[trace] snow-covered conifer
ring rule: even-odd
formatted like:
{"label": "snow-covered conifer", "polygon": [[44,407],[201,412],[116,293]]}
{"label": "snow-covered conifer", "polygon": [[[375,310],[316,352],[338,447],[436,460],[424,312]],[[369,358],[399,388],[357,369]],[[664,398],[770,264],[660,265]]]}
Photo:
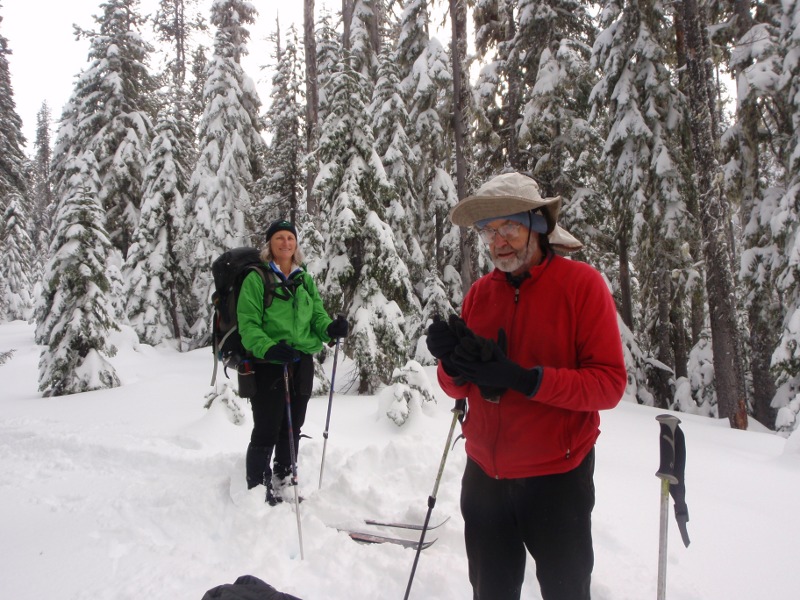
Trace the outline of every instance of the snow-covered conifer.
{"label": "snow-covered conifer", "polygon": [[[406,11],[400,27],[401,40],[408,40],[410,47],[421,51],[411,64],[397,74],[401,77],[406,73],[400,84],[409,119],[408,144],[414,152],[415,162],[409,164],[416,167],[413,179],[419,208],[410,215],[413,229],[417,231],[421,251],[426,260],[425,269],[436,270],[440,282],[448,265],[458,269],[462,259],[459,229],[452,224],[448,217],[449,211],[459,201],[451,173],[455,172],[452,156],[449,108],[452,104],[452,77],[448,55],[437,39],[427,38],[426,7],[414,4]],[[444,285],[450,294],[449,303],[458,307],[463,296],[459,280],[455,288]],[[397,49],[395,61],[401,65],[411,57],[400,58]],[[415,5],[418,12],[410,10]]]}
{"label": "snow-covered conifer", "polygon": [[381,392],[385,405],[385,413],[396,425],[400,426],[404,425],[411,415],[413,410],[419,410],[424,404],[437,402],[429,379],[425,374],[421,364],[414,360],[410,360],[402,367],[395,369],[392,374],[391,385]]}
{"label": "snow-covered conifer", "polygon": [[52,190],[51,173],[51,141],[50,137],[51,115],[50,108],[44,101],[37,115],[36,138],[34,144],[34,155],[31,172],[31,214],[29,228],[35,253],[32,266],[36,272],[36,279],[39,279],[42,267],[47,258],[47,253],[50,241],[53,215],[56,208],[56,201]]}
{"label": "snow-covered conifer", "polygon": [[780,44],[783,61],[780,69],[781,75],[777,85],[790,116],[790,121],[786,128],[790,134],[782,154],[785,158],[783,190],[774,208],[766,201],[760,212],[760,219],[770,225],[778,250],[775,258],[782,257],[776,269],[775,278],[784,309],[780,339],[772,357],[772,364],[778,375],[779,389],[771,405],[778,409],[775,425],[777,430],[787,433],[800,429],[800,337],[800,112],[800,42],[797,25],[800,14],[800,2],[795,0],[783,4],[784,12],[781,18]]}
{"label": "snow-covered conifer", "polygon": [[[748,342],[743,348],[748,360],[751,377],[750,394],[753,417],[763,424],[770,425],[775,422],[775,409],[772,405],[777,387],[770,363],[782,329],[783,292],[776,283],[775,275],[783,270],[787,257],[783,255],[781,238],[785,233],[782,227],[773,228],[773,211],[780,203],[785,191],[785,142],[788,138],[781,119],[774,119],[774,115],[784,112],[787,102],[778,86],[782,71],[780,29],[778,25],[783,4],[766,4],[753,15],[748,11],[738,11],[734,28],[724,29],[737,37],[732,44],[728,66],[735,79],[737,92],[735,120],[722,136],[722,143],[726,193],[739,209],[743,226],[741,248],[737,253],[741,258],[741,269],[739,273]],[[754,17],[764,21],[755,22]]]}
{"label": "snow-covered conifer", "polygon": [[[0,210],[4,210],[8,205],[12,197],[22,196],[23,202],[27,202],[28,190],[27,180],[25,175],[26,165],[26,158],[23,151],[25,139],[22,133],[22,121],[16,110],[16,106],[11,81],[8,56],[13,55],[6,38],[0,34],[0,122],[2,126],[0,130]],[[18,206],[17,210],[28,208]],[[0,24],[3,19],[0,15]]]}
{"label": "snow-covered conifer", "polygon": [[63,182],[64,195],[59,204],[55,220],[56,228],[44,274],[42,295],[36,309],[37,320],[36,341],[44,346],[39,360],[39,389],[47,396],[57,396],[118,386],[120,381],[113,367],[106,358],[117,352],[108,339],[110,331],[118,328],[113,318],[113,309],[108,297],[109,283],[106,273],[107,261],[112,245],[104,226],[105,216],[99,200],[100,181],[93,153],[87,150],[82,157],[75,158],[66,165]]}
{"label": "snow-covered conifer", "polygon": [[32,276],[31,259],[33,250],[19,206],[21,198],[17,195],[10,198],[3,216],[4,225],[0,242],[0,299],[0,322],[15,320],[28,320],[31,316],[33,306],[32,301]]}
{"label": "snow-covered conifer", "polygon": [[[603,157],[610,204],[600,220],[591,223],[600,234],[597,239],[613,236],[619,267],[616,282],[623,320],[635,332],[644,353],[653,352],[656,359],[680,375],[685,375],[688,356],[684,353],[676,365],[676,349],[685,334],[683,327],[691,297],[685,286],[692,261],[689,253],[682,246],[690,235],[689,228],[694,221],[688,213],[685,199],[689,192],[684,176],[686,158],[682,150],[683,105],[667,66],[676,59],[667,53],[664,41],[673,35],[666,8],[658,1],[650,3],[650,10],[642,11],[638,5],[621,5],[613,1],[606,4],[601,17],[604,28],[594,45],[593,64],[601,70],[602,76],[591,92],[596,111],[603,107],[608,122]],[[650,382],[655,393],[657,406],[665,408],[671,405],[675,390],[674,373],[659,368],[653,369],[644,364],[640,367],[657,379]],[[634,309],[632,284],[643,281],[638,295],[643,315]],[[676,322],[675,311],[681,314],[680,322]]]}
{"label": "snow-covered conifer", "polygon": [[419,282],[424,278],[425,257],[420,247],[417,230],[414,226],[416,221],[415,217],[421,210],[417,195],[416,183],[414,179],[418,167],[415,151],[411,146],[408,134],[410,121],[399,83],[399,76],[394,54],[385,51],[379,58],[378,77],[368,111],[371,116],[373,130],[375,134],[375,146],[389,181],[395,192],[393,203],[385,208],[387,222],[396,234],[397,249],[409,269],[413,281]]}
{"label": "snow-covered conifer", "polygon": [[329,103],[326,91],[329,80],[336,71],[341,56],[342,48],[340,37],[331,22],[333,17],[328,13],[323,13],[319,19],[316,37],[318,82],[319,108],[319,123],[323,123],[327,116]]}
{"label": "snow-covered conifer", "polygon": [[322,218],[321,233],[326,242],[318,273],[322,281],[321,290],[330,313],[345,309],[353,326],[344,348],[356,363],[360,392],[374,391],[395,368],[407,360],[409,348],[404,329],[404,315],[418,308],[407,267],[398,254],[393,232],[386,221],[386,208],[394,199],[394,191],[386,177],[380,159],[375,150],[371,124],[367,118],[366,106],[371,96],[372,84],[362,75],[349,67],[349,60],[343,60],[329,80],[326,91],[329,101],[329,112],[321,129],[320,152],[321,167],[313,192],[318,195]]}
{"label": "snow-covered conifer", "polygon": [[26,319],[30,316],[33,275],[31,265],[33,249],[27,230],[29,217],[31,211],[26,173],[26,160],[23,150],[25,139],[21,131],[22,122],[17,112],[11,83],[8,56],[12,54],[6,38],[0,34],[0,202],[3,220],[0,224],[0,320]]}
{"label": "snow-covered conifer", "polygon": [[167,104],[160,114],[150,151],[145,176],[141,215],[124,267],[125,280],[127,288],[127,311],[129,322],[144,343],[155,345],[167,339],[180,340],[184,323],[181,299],[188,294],[189,285],[187,268],[179,251],[181,247],[179,243],[185,236],[185,197],[187,181],[183,158],[184,147],[180,142],[180,132],[174,104]]}
{"label": "snow-covered conifer", "polygon": [[276,68],[272,79],[271,104],[265,116],[265,130],[271,137],[268,152],[269,159],[263,188],[269,197],[267,204],[256,208],[256,223],[267,223],[276,218],[287,217],[297,222],[298,210],[304,195],[303,188],[305,180],[303,164],[305,141],[303,135],[304,113],[302,82],[302,63],[298,48],[297,32],[293,24],[289,29],[284,48],[277,33],[275,37],[275,56]]}
{"label": "snow-covered conifer", "polygon": [[252,3],[241,0],[214,0],[211,9],[211,24],[216,27],[213,54],[208,64],[206,82],[203,94],[204,112],[200,122],[198,138],[198,159],[191,177],[188,198],[191,229],[187,241],[187,254],[193,262],[193,297],[195,305],[187,314],[195,319],[190,329],[195,344],[202,345],[209,341],[210,299],[212,289],[211,262],[226,249],[250,243],[253,200],[250,190],[263,171],[260,159],[264,144],[259,132],[259,97],[253,82],[243,71],[240,60],[247,52],[246,44],[250,34],[245,26],[254,22],[256,11]]}
{"label": "snow-covered conifer", "polygon": [[94,153],[101,183],[100,199],[106,213],[106,227],[115,246],[126,253],[139,217],[144,166],[152,132],[152,119],[155,113],[153,98],[155,83],[147,68],[147,59],[151,49],[138,32],[144,20],[138,13],[139,0],[108,0],[100,6],[103,14],[94,17],[98,31],[78,31],[78,36],[90,39],[89,67],[78,75],[73,93],[63,112],[56,141],[53,170],[57,196],[62,197],[66,193],[69,164],[88,150]]}

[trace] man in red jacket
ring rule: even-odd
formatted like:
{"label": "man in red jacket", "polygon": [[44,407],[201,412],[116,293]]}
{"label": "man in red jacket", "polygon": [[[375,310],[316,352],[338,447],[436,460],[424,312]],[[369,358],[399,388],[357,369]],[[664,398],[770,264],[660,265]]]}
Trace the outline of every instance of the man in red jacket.
{"label": "man in red jacket", "polygon": [[594,504],[594,446],[599,433],[599,410],[614,408],[621,399],[627,380],[614,301],[601,275],[589,265],[562,257],[564,251],[580,249],[581,244],[557,224],[561,198],[541,198],[536,181],[517,172],[496,176],[453,208],[450,217],[456,225],[476,227],[491,255],[495,270],[476,281],[464,298],[461,317],[432,323],[428,331],[428,348],[439,361],[438,377],[441,387],[451,398],[468,398],[468,410],[463,426],[468,459],[462,481],[461,503],[470,576],[475,600],[519,600],[528,550],[534,560],[543,600],[588,600],[594,559],[591,532],[591,515]]}

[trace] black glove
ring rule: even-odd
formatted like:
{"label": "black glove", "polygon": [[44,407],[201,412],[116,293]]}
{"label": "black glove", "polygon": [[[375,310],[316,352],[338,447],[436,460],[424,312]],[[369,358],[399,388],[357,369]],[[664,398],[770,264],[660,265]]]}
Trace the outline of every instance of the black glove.
{"label": "black glove", "polygon": [[[464,320],[452,314],[449,319],[449,326],[459,340],[458,351],[465,359],[472,361],[484,361],[491,359],[491,346],[487,345],[491,341],[476,335],[466,324]],[[509,388],[505,386],[498,386],[478,385],[481,394],[486,400],[497,403],[504,392]],[[452,371],[459,374],[456,383],[462,385],[468,382],[460,373],[451,356],[444,361],[445,369],[452,376]]]}
{"label": "black glove", "polygon": [[267,350],[264,356],[264,360],[283,363],[290,363],[299,358],[299,353],[292,347],[282,340]]}
{"label": "black glove", "polygon": [[433,356],[438,359],[448,358],[460,340],[452,330],[450,326],[437,315],[434,315],[433,320],[427,331],[426,343],[428,349]]}
{"label": "black glove", "polygon": [[332,339],[347,337],[349,329],[347,320],[344,315],[340,314],[328,325],[326,332],[328,336]]}
{"label": "black glove", "polygon": [[506,340],[505,332],[502,328],[498,333],[498,342],[475,336],[471,338],[463,338],[452,354],[451,361],[464,379],[479,386],[485,399],[493,399],[484,392],[484,388],[497,389],[513,389],[531,398],[538,390],[542,374],[541,367],[526,369],[506,357],[504,349]]}

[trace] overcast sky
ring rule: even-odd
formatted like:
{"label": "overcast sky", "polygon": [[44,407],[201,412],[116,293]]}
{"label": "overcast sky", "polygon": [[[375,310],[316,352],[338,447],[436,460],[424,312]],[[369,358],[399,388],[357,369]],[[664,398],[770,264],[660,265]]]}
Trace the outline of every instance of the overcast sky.
{"label": "overcast sky", "polygon": [[[97,29],[93,16],[101,13],[102,0],[0,0],[0,14],[3,18],[0,28],[0,33],[8,39],[12,55],[8,57],[17,112],[23,120],[23,130],[30,154],[35,137],[36,117],[45,99],[50,107],[53,119],[57,120],[72,91],[75,76],[88,65],[88,40],[75,40],[73,24],[85,29]],[[246,73],[257,82],[262,103],[268,102],[269,75],[258,68],[270,64],[271,48],[265,40],[275,28],[276,17],[280,15],[281,29],[288,27],[289,21],[295,21],[301,33],[303,4],[300,0],[252,0],[260,13],[255,24],[250,28],[251,38],[249,45],[250,54],[244,61]],[[325,8],[335,10],[341,3],[334,0],[315,0],[317,16]],[[158,0],[140,0],[141,13],[153,13],[158,4]],[[212,0],[200,0],[199,5],[207,18]],[[144,33],[145,37],[152,35],[149,28]]]}

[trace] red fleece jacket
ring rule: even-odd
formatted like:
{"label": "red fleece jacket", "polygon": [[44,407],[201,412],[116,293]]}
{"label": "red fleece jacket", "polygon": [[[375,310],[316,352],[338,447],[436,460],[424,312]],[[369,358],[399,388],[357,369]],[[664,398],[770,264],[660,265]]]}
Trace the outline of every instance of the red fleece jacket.
{"label": "red fleece jacket", "polygon": [[506,331],[508,357],[525,368],[544,367],[539,390],[530,398],[512,390],[505,392],[497,404],[484,400],[475,384],[457,385],[439,364],[438,377],[442,389],[453,398],[467,397],[469,409],[463,425],[467,454],[489,475],[496,478],[520,478],[566,472],[576,467],[592,448],[599,434],[599,410],[610,409],[618,404],[626,387],[627,378],[614,301],[601,275],[589,265],[553,255],[533,269],[517,290],[498,269],[476,281],[465,297],[462,314],[467,326],[480,336],[495,339],[500,328]]}

